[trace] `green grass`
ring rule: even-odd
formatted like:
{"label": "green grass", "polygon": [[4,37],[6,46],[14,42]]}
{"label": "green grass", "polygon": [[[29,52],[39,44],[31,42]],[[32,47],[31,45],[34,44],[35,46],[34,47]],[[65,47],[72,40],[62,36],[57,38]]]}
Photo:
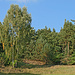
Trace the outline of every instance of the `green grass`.
{"label": "green grass", "polygon": [[[75,65],[39,65],[27,64],[23,62],[19,62],[18,64],[18,68],[13,68],[9,67],[1,68],[1,72],[0,75],[75,75]],[[2,74],[4,73],[16,73],[14,74]]]}
{"label": "green grass", "polygon": [[75,75],[75,74],[8,74],[0,73],[0,75]]}
{"label": "green grass", "polygon": [[40,75],[38,74],[19,74],[21,73],[14,74],[10,74],[0,73],[0,75]]}
{"label": "green grass", "polygon": [[45,75],[75,75],[75,74],[42,74]]}

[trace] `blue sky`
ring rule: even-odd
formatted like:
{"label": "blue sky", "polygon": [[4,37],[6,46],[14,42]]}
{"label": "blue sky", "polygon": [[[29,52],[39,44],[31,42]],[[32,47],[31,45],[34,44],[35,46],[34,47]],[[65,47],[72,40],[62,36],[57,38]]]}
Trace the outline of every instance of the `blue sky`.
{"label": "blue sky", "polygon": [[23,8],[21,7],[26,6],[29,14],[30,12],[32,17],[32,22],[31,26],[34,27],[35,30],[41,29],[45,28],[46,25],[48,28],[51,28],[51,31],[54,27],[56,31],[59,32],[61,28],[62,26],[63,28],[64,22],[65,19],[70,21],[70,19],[75,19],[75,0],[0,0],[0,21],[3,22],[3,18],[4,19],[6,14],[7,14],[8,9],[9,9],[11,4],[18,4],[19,6],[19,7]]}

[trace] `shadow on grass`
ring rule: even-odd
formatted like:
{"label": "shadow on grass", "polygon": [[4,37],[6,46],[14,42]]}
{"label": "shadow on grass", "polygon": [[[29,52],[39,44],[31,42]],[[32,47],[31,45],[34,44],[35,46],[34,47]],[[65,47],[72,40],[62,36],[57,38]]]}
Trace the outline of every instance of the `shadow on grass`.
{"label": "shadow on grass", "polygon": [[0,73],[0,75],[41,75],[39,74],[34,74],[26,73],[28,74],[24,73],[26,74],[22,73],[24,74],[19,73],[13,74],[15,73],[11,74],[10,73],[8,74],[4,73]]}
{"label": "shadow on grass", "polygon": [[18,62],[18,68],[29,68],[27,69],[36,68],[44,68],[53,66],[55,65],[35,65],[22,62]]}

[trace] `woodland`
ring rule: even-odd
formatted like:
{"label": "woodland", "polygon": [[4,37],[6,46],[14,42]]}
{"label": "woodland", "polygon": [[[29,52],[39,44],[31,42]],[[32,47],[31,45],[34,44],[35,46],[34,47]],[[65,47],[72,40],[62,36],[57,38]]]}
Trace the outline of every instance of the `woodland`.
{"label": "woodland", "polygon": [[63,29],[61,26],[60,32],[55,32],[57,31],[53,28],[52,32],[51,29],[46,27],[46,25],[44,29],[39,29],[36,31],[33,26],[32,28],[31,26],[32,19],[31,16],[32,15],[27,12],[27,8],[25,6],[22,8],[21,8],[17,5],[12,4],[10,7],[10,9],[8,10],[3,22],[2,24],[0,21],[0,68],[2,65],[7,66],[11,65],[13,68],[18,66],[18,61],[20,61],[22,59],[29,59],[39,61],[37,60],[42,61],[43,61],[46,63],[44,64],[61,65],[75,65],[75,26],[72,22],[75,20],[71,20],[71,22],[65,20],[64,22]]}

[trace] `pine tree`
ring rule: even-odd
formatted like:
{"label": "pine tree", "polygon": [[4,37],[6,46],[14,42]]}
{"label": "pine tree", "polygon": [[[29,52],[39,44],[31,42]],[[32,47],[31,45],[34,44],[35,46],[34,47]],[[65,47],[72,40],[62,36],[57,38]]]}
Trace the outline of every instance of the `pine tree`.
{"label": "pine tree", "polygon": [[69,64],[69,59],[73,52],[73,51],[72,47],[73,48],[72,44],[73,40],[72,42],[73,38],[72,40],[73,37],[72,37],[75,33],[74,32],[74,28],[72,23],[68,21],[66,23],[66,19],[64,25],[64,26],[60,33],[59,32],[61,39],[59,43],[61,43],[60,47],[61,45],[62,47],[62,52],[64,57],[63,61],[67,61],[64,63]]}

